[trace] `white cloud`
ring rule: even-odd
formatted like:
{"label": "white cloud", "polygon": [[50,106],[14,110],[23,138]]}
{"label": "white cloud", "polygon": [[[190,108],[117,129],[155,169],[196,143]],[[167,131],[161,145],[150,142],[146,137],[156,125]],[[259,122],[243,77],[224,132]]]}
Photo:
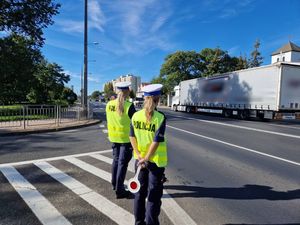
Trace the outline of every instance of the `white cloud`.
{"label": "white cloud", "polygon": [[104,32],[104,28],[103,28],[106,22],[106,19],[102,10],[99,3],[95,0],[91,0],[88,5],[89,18],[90,22],[90,28],[94,28],[103,32]]}
{"label": "white cloud", "polygon": [[156,0],[143,0],[135,1],[131,0],[127,1],[119,0],[112,3],[107,2],[106,6],[111,13],[106,15],[113,15],[108,20],[107,27],[112,27],[114,40],[106,40],[107,47],[107,51],[111,52],[119,56],[126,54],[144,55],[156,49],[165,50],[170,50],[173,46],[171,39],[174,32],[174,28],[167,25],[173,13],[173,5],[169,3],[169,0],[162,1]]}
{"label": "white cloud", "polygon": [[[90,0],[88,3],[88,25],[89,29],[95,29],[99,31],[104,32],[104,26],[106,22],[106,19],[104,14],[98,1],[94,0]],[[62,31],[68,33],[68,34],[77,33],[83,33],[84,31],[84,23],[83,19],[81,20],[61,19],[60,20],[56,20],[56,24],[59,26]]]}

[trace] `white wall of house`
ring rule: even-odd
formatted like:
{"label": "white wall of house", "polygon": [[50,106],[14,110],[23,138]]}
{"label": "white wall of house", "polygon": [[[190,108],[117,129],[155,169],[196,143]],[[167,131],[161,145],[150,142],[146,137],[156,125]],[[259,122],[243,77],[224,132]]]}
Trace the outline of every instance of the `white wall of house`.
{"label": "white wall of house", "polygon": [[273,55],[272,58],[272,64],[278,62],[300,62],[300,52],[290,51],[292,52],[287,52],[279,54]]}

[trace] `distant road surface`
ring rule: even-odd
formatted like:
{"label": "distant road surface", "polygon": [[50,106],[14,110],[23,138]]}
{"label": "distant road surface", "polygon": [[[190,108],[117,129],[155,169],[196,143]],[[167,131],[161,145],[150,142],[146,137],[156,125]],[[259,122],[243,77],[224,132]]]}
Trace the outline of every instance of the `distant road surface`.
{"label": "distant road surface", "polygon": [[[166,172],[169,182],[165,183],[165,191],[160,219],[162,224],[200,224],[209,225],[232,224],[253,224],[257,225],[268,224],[300,224],[300,122],[273,122],[245,121],[195,114],[188,114],[162,109],[167,117],[167,132],[169,163]],[[133,224],[133,200],[128,199],[116,200],[110,184],[112,151],[107,136],[106,121],[101,124],[85,128],[49,133],[35,134],[23,136],[0,137],[0,225],[32,224]],[[95,112],[99,118],[105,119],[103,103],[95,103]],[[133,167],[130,163],[127,179],[133,177]]]}

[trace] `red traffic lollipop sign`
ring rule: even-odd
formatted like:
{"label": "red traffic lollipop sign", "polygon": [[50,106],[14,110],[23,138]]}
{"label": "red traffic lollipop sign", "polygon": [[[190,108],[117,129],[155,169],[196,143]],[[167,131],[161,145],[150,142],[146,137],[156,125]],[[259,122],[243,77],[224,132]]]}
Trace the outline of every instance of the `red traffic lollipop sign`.
{"label": "red traffic lollipop sign", "polygon": [[138,192],[140,189],[140,183],[138,179],[138,176],[141,169],[141,165],[139,165],[137,169],[137,171],[134,177],[129,180],[128,183],[128,189],[132,194],[133,192],[133,194]]}

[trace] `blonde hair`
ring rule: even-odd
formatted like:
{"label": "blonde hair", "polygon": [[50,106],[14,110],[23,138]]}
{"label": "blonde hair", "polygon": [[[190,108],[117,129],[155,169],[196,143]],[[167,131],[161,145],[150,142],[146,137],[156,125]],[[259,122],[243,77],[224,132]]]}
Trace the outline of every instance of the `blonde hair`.
{"label": "blonde hair", "polygon": [[117,113],[121,116],[123,115],[124,111],[124,103],[126,99],[129,95],[129,90],[120,90],[119,94],[118,92],[117,103]]}
{"label": "blonde hair", "polygon": [[159,96],[146,96],[145,95],[144,100],[145,98],[144,105],[145,114],[147,122],[150,122],[152,118],[154,111],[159,101]]}

